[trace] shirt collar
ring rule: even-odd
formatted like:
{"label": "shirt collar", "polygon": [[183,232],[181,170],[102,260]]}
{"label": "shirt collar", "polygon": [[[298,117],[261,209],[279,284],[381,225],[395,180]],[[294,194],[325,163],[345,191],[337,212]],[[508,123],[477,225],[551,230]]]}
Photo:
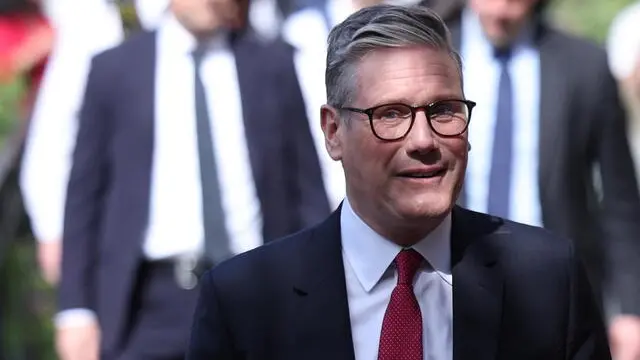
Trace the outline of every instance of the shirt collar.
{"label": "shirt collar", "polygon": [[[353,210],[348,199],[344,199],[341,211],[341,238],[344,255],[353,269],[360,283],[368,293],[380,280],[397,255],[403,248],[389,240],[385,239],[368,226]],[[412,247],[423,256],[436,271],[445,275],[451,275],[451,251],[450,247],[451,229],[451,214],[449,214],[442,223],[422,240]]]}
{"label": "shirt collar", "polygon": [[[462,17],[462,38],[465,46],[471,46],[475,51],[480,51],[487,57],[493,58],[494,51],[493,46],[487,38],[477,15],[468,7],[463,10]],[[535,35],[535,21],[529,21],[521,31],[517,38],[514,41],[511,47],[512,54],[515,54],[534,45]]]}
{"label": "shirt collar", "polygon": [[[164,43],[171,52],[191,55],[198,45],[198,41],[195,36],[188,31],[176,18],[173,14],[167,14],[160,24],[159,31],[159,35]],[[220,32],[206,40],[205,44],[206,48],[213,50],[224,48],[228,46],[228,36],[227,32]]]}

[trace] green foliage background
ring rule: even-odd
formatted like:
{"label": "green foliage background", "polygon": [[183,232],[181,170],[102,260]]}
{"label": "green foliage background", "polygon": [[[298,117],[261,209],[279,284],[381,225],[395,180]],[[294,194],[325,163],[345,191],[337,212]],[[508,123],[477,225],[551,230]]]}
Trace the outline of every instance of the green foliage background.
{"label": "green foliage background", "polygon": [[[5,317],[0,325],[4,328],[0,342],[0,350],[4,346],[4,352],[0,351],[0,359],[16,360],[29,359],[43,360],[54,358],[52,349],[50,317],[53,313],[54,304],[52,291],[45,286],[39,277],[35,263],[33,241],[22,241],[15,244],[4,254],[0,250],[0,256],[4,256],[5,261],[0,271],[0,305],[4,307]],[[601,43],[605,40],[610,22],[619,10],[635,0],[553,0],[550,14],[554,23],[559,27],[590,38]],[[4,141],[16,127],[18,102],[23,89],[22,83],[18,80],[10,84],[0,85],[0,151],[3,151]],[[36,356],[34,358],[34,348],[39,348]]]}
{"label": "green foliage background", "polygon": [[[606,39],[607,31],[611,21],[618,11],[624,7],[637,1],[638,0],[552,0],[552,14],[555,20],[556,24],[570,31],[589,37],[598,42],[602,42]],[[640,23],[638,30],[640,32]]]}

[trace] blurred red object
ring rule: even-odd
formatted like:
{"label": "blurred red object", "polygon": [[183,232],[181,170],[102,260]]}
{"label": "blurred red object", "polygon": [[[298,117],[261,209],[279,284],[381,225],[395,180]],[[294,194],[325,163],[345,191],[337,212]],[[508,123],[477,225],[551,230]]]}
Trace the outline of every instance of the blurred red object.
{"label": "blurred red object", "polygon": [[15,15],[0,17],[0,84],[12,81],[17,76],[26,75],[28,90],[25,100],[25,111],[29,111],[43,75],[47,59],[53,44],[53,30],[45,17],[37,14]]}

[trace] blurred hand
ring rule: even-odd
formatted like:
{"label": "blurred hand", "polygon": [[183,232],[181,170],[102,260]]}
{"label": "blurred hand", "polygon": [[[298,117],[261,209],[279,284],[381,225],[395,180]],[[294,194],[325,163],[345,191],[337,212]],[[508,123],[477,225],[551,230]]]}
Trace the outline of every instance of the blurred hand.
{"label": "blurred hand", "polygon": [[619,315],[613,319],[609,327],[609,337],[612,354],[614,360],[640,360],[640,317],[632,315]]}
{"label": "blurred hand", "polygon": [[38,254],[38,261],[41,271],[43,277],[50,285],[54,286],[58,283],[60,276],[61,253],[62,249],[62,242],[58,240],[54,241],[48,242],[39,242],[37,250]]}
{"label": "blurred hand", "polygon": [[100,329],[97,322],[93,321],[85,325],[69,327],[61,327],[56,330],[56,349],[60,360],[99,360]]}

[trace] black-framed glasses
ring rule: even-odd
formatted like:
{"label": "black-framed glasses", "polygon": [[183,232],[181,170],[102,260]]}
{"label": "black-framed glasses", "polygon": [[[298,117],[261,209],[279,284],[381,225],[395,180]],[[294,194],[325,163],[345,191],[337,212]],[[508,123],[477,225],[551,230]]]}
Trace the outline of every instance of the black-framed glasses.
{"label": "black-framed glasses", "polygon": [[437,101],[427,105],[415,107],[400,103],[385,104],[365,109],[345,107],[339,109],[365,114],[368,116],[371,129],[374,135],[381,140],[392,141],[404,138],[410,131],[415,121],[416,115],[419,110],[424,110],[430,127],[435,133],[442,137],[452,137],[459,136],[467,130],[473,108],[477,105],[474,101],[466,100],[452,99]]}

